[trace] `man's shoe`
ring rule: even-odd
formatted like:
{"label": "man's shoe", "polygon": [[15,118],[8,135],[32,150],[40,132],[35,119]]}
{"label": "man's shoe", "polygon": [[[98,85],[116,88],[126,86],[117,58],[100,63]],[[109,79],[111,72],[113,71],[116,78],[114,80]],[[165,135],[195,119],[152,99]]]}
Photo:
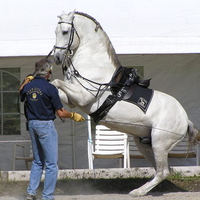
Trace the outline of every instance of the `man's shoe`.
{"label": "man's shoe", "polygon": [[27,194],[27,200],[36,200],[36,196],[29,194]]}

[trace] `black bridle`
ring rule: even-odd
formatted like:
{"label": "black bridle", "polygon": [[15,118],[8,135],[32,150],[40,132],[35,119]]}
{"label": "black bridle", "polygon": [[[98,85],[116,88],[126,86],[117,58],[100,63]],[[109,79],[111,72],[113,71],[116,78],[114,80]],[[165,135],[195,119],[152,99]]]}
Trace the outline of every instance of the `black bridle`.
{"label": "black bridle", "polygon": [[[74,38],[74,33],[76,33],[78,37],[79,38],[80,38],[74,26],[73,20],[70,24],[70,22],[63,21],[59,21],[58,24],[66,23],[67,24],[71,25],[72,27],[71,26],[69,41],[66,47],[64,45],[63,47],[54,45],[53,49],[50,52],[47,56],[46,58],[48,58],[52,53],[56,49],[64,50],[65,51],[64,56],[62,62],[62,67],[63,75],[65,75],[66,70],[67,72],[66,60],[67,58],[67,63],[72,66],[73,70],[73,74],[72,76],[76,79],[79,84],[94,96],[97,97],[100,91],[105,91],[109,86],[113,85],[111,82],[111,81],[107,83],[99,83],[91,80],[82,76],[78,71],[73,64],[71,57],[67,55],[73,55],[73,51],[71,48]],[[94,89],[90,89],[85,86],[80,82],[78,78],[80,78],[85,81],[89,83]],[[96,95],[93,95],[93,93],[91,93],[95,91],[97,91]],[[99,87],[97,87],[93,85],[97,85]]]}
{"label": "black bridle", "polygon": [[[55,44],[54,49],[58,49],[65,50],[66,52],[65,54],[67,55],[69,51],[70,55],[72,53],[71,46],[73,42],[74,38],[74,33],[76,33],[78,37],[79,38],[80,38],[75,28],[74,29],[74,24],[72,21],[71,23],[63,21],[59,21],[58,24],[62,24],[63,23],[71,25],[70,35],[68,45],[67,43],[67,47],[63,47],[57,46]],[[63,60],[65,61],[64,58]]]}
{"label": "black bridle", "polygon": [[79,38],[80,38],[75,28],[74,29],[74,24],[75,23],[71,22],[72,23],[64,21],[59,21],[58,24],[62,24],[63,23],[68,24],[72,26],[70,32],[70,36],[69,41],[66,47],[65,46],[61,47],[63,46],[58,46],[54,45],[52,50],[50,52],[46,57],[47,59],[53,52],[56,49],[64,50],[65,51],[63,60],[62,61],[62,65],[63,75],[65,70],[66,70],[65,61],[68,54],[72,54],[71,46],[73,42],[74,38],[74,31],[78,37]]}

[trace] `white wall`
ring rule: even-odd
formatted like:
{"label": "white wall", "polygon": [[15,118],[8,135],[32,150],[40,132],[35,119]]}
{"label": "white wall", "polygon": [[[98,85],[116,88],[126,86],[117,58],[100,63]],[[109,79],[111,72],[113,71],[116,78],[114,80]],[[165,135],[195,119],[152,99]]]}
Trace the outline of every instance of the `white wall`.
{"label": "white wall", "polygon": [[152,78],[151,85],[150,87],[154,89],[159,90],[166,93],[171,95],[177,99],[183,106],[187,112],[192,122],[200,129],[200,90],[198,89],[200,84],[200,54],[170,54],[160,55],[124,55],[119,57],[122,58],[122,64],[126,66],[130,66],[130,62],[134,66],[144,66],[144,74],[145,78]]}
{"label": "white wall", "polygon": [[200,53],[200,29],[199,25],[200,13],[199,9],[200,5],[200,0],[151,0],[103,0],[99,1],[87,0],[58,0],[37,0],[31,1],[23,0],[13,1],[9,0],[1,2],[0,22],[1,26],[0,39],[0,56],[10,56],[47,55],[52,48],[55,42],[55,30],[58,20],[57,16],[64,11],[68,13],[76,9],[77,11],[84,12],[94,17],[102,26],[110,38],[118,54],[139,54],[144,53],[148,54],[155,53]]}

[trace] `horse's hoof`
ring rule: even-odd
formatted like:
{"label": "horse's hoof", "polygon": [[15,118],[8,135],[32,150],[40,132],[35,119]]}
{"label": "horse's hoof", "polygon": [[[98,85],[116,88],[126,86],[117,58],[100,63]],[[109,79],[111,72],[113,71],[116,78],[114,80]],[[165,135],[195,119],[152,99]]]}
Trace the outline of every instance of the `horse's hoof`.
{"label": "horse's hoof", "polygon": [[128,194],[132,197],[139,197],[140,195],[136,192],[133,191]]}
{"label": "horse's hoof", "polygon": [[129,194],[131,197],[135,197],[144,196],[145,194],[140,192],[138,189],[134,189],[136,190],[132,190]]}
{"label": "horse's hoof", "polygon": [[138,197],[140,196],[135,194],[129,193],[129,196],[134,197]]}

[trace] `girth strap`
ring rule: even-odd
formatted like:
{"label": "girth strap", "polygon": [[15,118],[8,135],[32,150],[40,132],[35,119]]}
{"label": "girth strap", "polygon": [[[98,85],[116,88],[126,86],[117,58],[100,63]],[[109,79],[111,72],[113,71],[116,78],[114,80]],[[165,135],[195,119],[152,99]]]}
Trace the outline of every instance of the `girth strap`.
{"label": "girth strap", "polygon": [[132,70],[129,75],[128,79],[125,81],[124,86],[120,88],[120,90],[116,93],[118,94],[109,95],[104,102],[94,113],[90,114],[90,118],[91,116],[96,124],[105,116],[106,116],[109,111],[114,105],[117,101],[121,101],[124,97],[129,89],[132,84],[133,86],[133,84],[135,80],[135,74],[133,70]]}
{"label": "girth strap", "polygon": [[116,98],[116,95],[109,95],[102,105],[97,109],[94,113],[90,114],[90,118],[91,116],[96,124],[105,116],[106,116],[109,111],[114,105],[118,100],[118,98]]}

